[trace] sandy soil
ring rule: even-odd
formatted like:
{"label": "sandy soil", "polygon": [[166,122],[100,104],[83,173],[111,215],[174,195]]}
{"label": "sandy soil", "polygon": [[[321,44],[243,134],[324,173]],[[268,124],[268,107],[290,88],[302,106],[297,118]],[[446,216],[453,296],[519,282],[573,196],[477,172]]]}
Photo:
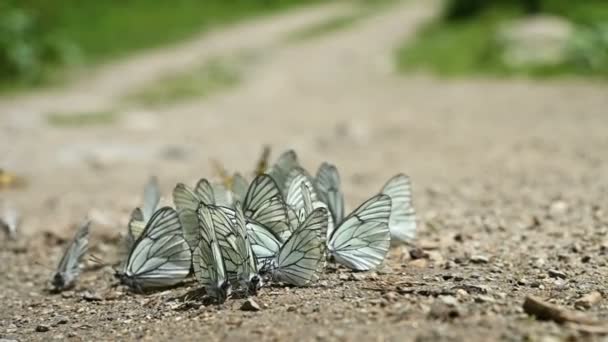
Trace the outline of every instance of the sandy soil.
{"label": "sandy soil", "polygon": [[[276,45],[237,88],[201,101],[151,109],[129,108],[115,126],[62,128],[48,127],[43,115],[54,107],[63,108],[92,109],[114,100],[119,92],[100,79],[133,86],[150,80],[144,60],[132,74],[121,74],[129,61],[104,67],[99,76],[81,80],[77,86],[0,100],[0,165],[23,175],[29,181],[25,189],[0,192],[2,201],[9,201],[24,213],[19,241],[0,240],[0,302],[0,338],[20,340],[167,340],[174,337],[180,340],[291,340],[513,340],[552,341],[602,338],[579,327],[532,320],[521,308],[525,296],[531,294],[573,310],[577,299],[595,289],[606,295],[608,239],[607,85],[579,80],[541,82],[526,80],[438,80],[425,75],[399,76],[391,68],[392,48],[434,13],[432,6],[409,2],[364,20],[347,30],[297,44]],[[297,149],[304,164],[314,170],[321,161],[330,160],[340,168],[350,209],[378,190],[397,171],[412,176],[420,225],[414,260],[410,255],[414,247],[395,247],[382,270],[354,275],[342,269],[330,269],[318,285],[307,289],[269,287],[256,298],[263,310],[253,313],[239,310],[243,299],[232,300],[220,307],[214,305],[184,308],[178,298],[193,288],[194,284],[148,296],[132,295],[115,286],[110,266],[96,270],[91,262],[75,291],[53,296],[43,289],[76,225],[87,215],[95,222],[90,252],[107,261],[118,259],[119,237],[149,175],[156,174],[167,197],[176,181],[193,182],[200,177],[214,175],[209,159],[219,159],[231,170],[251,171],[264,143],[272,145],[275,155],[287,148]],[[244,43],[261,47],[290,30],[343,10],[332,6],[266,19],[228,30],[235,42],[241,33]],[[603,300],[583,313],[592,318],[608,320],[608,302]],[[168,72],[174,68],[171,51],[188,52],[183,48],[156,52]],[[204,51],[205,39],[191,43],[192,51]]]}

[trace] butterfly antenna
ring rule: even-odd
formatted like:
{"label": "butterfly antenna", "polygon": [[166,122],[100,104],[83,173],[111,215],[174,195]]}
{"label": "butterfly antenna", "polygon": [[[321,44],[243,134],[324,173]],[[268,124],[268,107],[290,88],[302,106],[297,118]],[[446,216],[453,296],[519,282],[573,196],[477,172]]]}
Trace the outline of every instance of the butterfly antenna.
{"label": "butterfly antenna", "polygon": [[48,266],[43,264],[38,261],[34,261],[34,265],[35,264],[39,266],[44,268],[49,271],[55,272],[56,271],[52,268],[48,267]]}
{"label": "butterfly antenna", "polygon": [[104,266],[107,264],[100,258],[94,255],[90,255],[89,258],[89,260],[99,265]]}
{"label": "butterfly antenna", "polygon": [[262,153],[256,165],[256,167],[254,173],[254,177],[257,176],[264,174],[267,170],[268,168],[271,151],[270,147],[268,145],[264,145],[263,148]]}
{"label": "butterfly antenna", "polygon": [[228,189],[232,189],[232,182],[233,178],[228,173],[222,163],[215,159],[212,159],[211,162],[215,172],[219,177],[224,186]]}

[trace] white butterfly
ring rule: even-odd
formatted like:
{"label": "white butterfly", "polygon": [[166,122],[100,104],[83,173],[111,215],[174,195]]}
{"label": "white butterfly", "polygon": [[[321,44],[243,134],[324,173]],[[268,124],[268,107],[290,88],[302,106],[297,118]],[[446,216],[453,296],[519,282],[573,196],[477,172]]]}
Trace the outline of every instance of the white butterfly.
{"label": "white butterfly", "polygon": [[80,261],[88,249],[89,230],[90,222],[88,221],[77,230],[75,235],[65,251],[55,273],[52,276],[51,283],[55,291],[62,291],[73,287],[80,273]]}
{"label": "white butterfly", "polygon": [[340,188],[340,179],[338,171],[334,166],[324,162],[317,173],[316,183],[320,198],[326,203],[332,215],[335,225],[335,229],[328,229],[328,239],[327,243],[328,253],[334,260],[354,270],[369,270],[376,267],[382,263],[390,246],[390,239],[389,218],[391,214],[391,198],[386,195],[377,195],[368,200],[344,219],[344,201],[343,194]]}
{"label": "white butterfly", "polygon": [[287,210],[281,193],[276,183],[271,176],[264,174],[258,176],[252,181],[244,198],[242,206],[243,212],[248,221],[253,221],[264,226],[275,234],[282,242],[291,233],[289,227]]}
{"label": "white butterfly", "polygon": [[[287,222],[287,213],[279,190],[276,184],[270,176],[266,175],[259,175],[251,183],[244,197],[242,208],[245,216],[247,220],[255,221],[274,231],[277,235],[282,236],[290,231]],[[221,207],[232,207],[232,205],[224,205],[216,203],[213,189],[207,180],[203,179],[196,186],[194,192],[181,183],[176,186],[173,193],[174,202],[176,206],[182,222],[185,237],[192,249],[198,245],[199,234],[198,232],[199,228],[195,218],[197,209],[200,203],[208,205],[217,205]],[[235,215],[231,215],[232,220]]]}
{"label": "white butterfly", "polygon": [[324,256],[324,249],[323,244],[319,237],[321,233],[327,229],[328,219],[328,211],[324,208],[318,208],[313,210],[279,249],[275,254],[268,267],[273,280],[282,282],[296,286],[306,286],[318,279],[318,275],[323,266]]}
{"label": "white butterfly", "polygon": [[398,174],[389,180],[382,189],[381,193],[390,196],[392,202],[391,207],[391,212],[389,222],[389,226],[391,234],[391,238],[401,241],[410,241],[414,239],[416,234],[416,216],[412,201],[412,197],[411,182],[409,177],[403,174]]}
{"label": "white butterfly", "polygon": [[281,193],[285,194],[287,187],[287,180],[290,173],[293,169],[299,166],[297,155],[294,150],[288,150],[279,156],[278,160],[276,162],[270,169],[268,173],[273,179],[276,183]]}
{"label": "white butterfly", "polygon": [[209,207],[215,226],[215,231],[224,260],[227,275],[233,287],[241,287],[248,294],[256,294],[262,283],[261,279],[258,274],[258,270],[255,256],[252,250],[247,232],[246,220],[241,207],[237,201],[234,211],[232,208],[220,207]]}
{"label": "white butterfly", "polygon": [[[292,229],[295,229],[313,209],[320,208],[328,209],[327,205],[319,199],[320,196],[314,185],[314,179],[307,171],[300,167],[296,167],[289,174],[287,182],[288,185],[287,190],[286,201],[290,221]],[[333,217],[328,214],[328,226],[326,230],[331,231],[334,227]],[[327,238],[327,232],[324,231],[320,237],[324,243]]]}
{"label": "white butterfly", "polygon": [[127,246],[129,250],[131,249],[133,244],[141,234],[145,228],[146,225],[156,210],[161,196],[157,178],[152,176],[144,187],[143,208],[135,208],[132,213],[128,226]]}
{"label": "white butterfly", "polygon": [[[320,200],[327,204],[335,225],[339,225],[342,221],[344,217],[344,198],[341,187],[339,174],[335,166],[327,163],[322,163],[317,173],[315,185],[319,193]],[[331,234],[331,230],[327,232]]]}
{"label": "white butterfly", "polygon": [[328,253],[337,262],[354,270],[363,271],[373,269],[382,263],[387,253],[390,246],[390,232],[388,224],[391,207],[391,199],[388,195],[379,194],[369,199],[349,215],[332,231],[327,243]]}
{"label": "white butterfly", "polygon": [[200,225],[200,238],[198,244],[194,250],[192,259],[195,277],[200,284],[204,286],[209,296],[216,299],[219,303],[223,303],[231,293],[231,285],[227,276],[226,267],[219,242],[216,233],[216,227],[228,220],[225,216],[222,211],[214,209],[202,203],[197,212]]}
{"label": "white butterfly", "polygon": [[8,236],[11,240],[15,240],[17,237],[17,229],[20,219],[19,211],[12,206],[4,202],[2,215],[0,218],[0,227],[3,227],[7,231]]}
{"label": "white butterfly", "polygon": [[176,211],[169,207],[163,207],[155,212],[150,219],[141,235],[135,242],[124,265],[114,274],[124,284],[136,291],[142,291],[153,288],[159,288],[172,286],[182,281],[189,273],[191,262],[191,252],[182,235],[181,225]]}

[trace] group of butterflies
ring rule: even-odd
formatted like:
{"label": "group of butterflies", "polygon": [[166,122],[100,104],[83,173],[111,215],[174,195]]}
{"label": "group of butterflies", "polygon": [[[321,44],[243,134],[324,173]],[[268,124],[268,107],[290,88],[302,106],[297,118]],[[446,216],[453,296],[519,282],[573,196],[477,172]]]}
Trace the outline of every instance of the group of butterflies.
{"label": "group of butterflies", "polygon": [[[306,286],[315,282],[328,262],[335,262],[356,271],[372,270],[382,263],[389,249],[391,240],[406,241],[414,239],[416,229],[415,213],[411,199],[411,183],[407,176],[399,174],[390,179],[381,190],[348,215],[344,214],[344,198],[337,169],[331,164],[323,163],[314,177],[299,165],[296,153],[290,150],[282,154],[271,168],[261,161],[255,177],[249,184],[239,173],[225,178],[223,182],[214,184],[203,178],[192,188],[180,183],[173,189],[174,208],[164,207],[157,209],[161,193],[154,177],[145,187],[143,207],[133,210],[126,239],[128,256],[114,273],[121,283],[138,292],[173,286],[181,282],[192,273],[209,296],[222,303],[234,290],[252,296],[267,282],[279,282],[295,286]],[[53,285],[58,291],[74,284],[79,272],[78,262],[87,249],[89,224],[85,223],[77,232],[64,255],[52,280]]]}

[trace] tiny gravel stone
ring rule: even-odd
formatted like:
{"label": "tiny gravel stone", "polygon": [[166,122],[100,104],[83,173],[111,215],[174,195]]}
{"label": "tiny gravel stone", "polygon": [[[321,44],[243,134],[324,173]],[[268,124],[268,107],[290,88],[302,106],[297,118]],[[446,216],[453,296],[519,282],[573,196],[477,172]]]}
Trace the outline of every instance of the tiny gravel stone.
{"label": "tiny gravel stone", "polygon": [[478,264],[485,264],[489,263],[489,258],[483,255],[474,255],[470,257],[470,261],[473,263]]}
{"label": "tiny gravel stone", "polygon": [[398,297],[397,293],[391,291],[386,293],[385,293],[383,297],[387,300],[390,301],[397,301]]}
{"label": "tiny gravel stone", "polygon": [[479,303],[491,303],[495,302],[494,298],[490,296],[483,295],[479,295],[475,297],[475,301]]}
{"label": "tiny gravel stone", "polygon": [[581,259],[581,262],[585,263],[589,263],[587,262],[591,261],[591,256],[587,255],[585,257],[584,255]]}
{"label": "tiny gravel stone", "polygon": [[552,203],[551,204],[549,210],[549,215],[554,218],[561,216],[567,212],[568,206],[566,202],[559,200]]}
{"label": "tiny gravel stone", "polygon": [[261,309],[257,302],[256,303],[253,299],[249,298],[243,304],[240,309],[243,311],[260,311]]}
{"label": "tiny gravel stone", "polygon": [[430,318],[435,319],[447,321],[460,316],[460,313],[457,307],[452,305],[448,305],[443,302],[443,300],[435,300],[432,305],[430,309],[429,316]]}
{"label": "tiny gravel stone", "polygon": [[339,275],[339,280],[340,280],[344,281],[349,280],[349,275],[344,273]]}
{"label": "tiny gravel stone", "polygon": [[415,268],[421,268],[419,269],[426,268],[428,265],[428,260],[426,259],[415,259],[417,260],[413,260],[408,263],[408,266]]}
{"label": "tiny gravel stone", "polygon": [[582,297],[575,302],[575,307],[578,309],[588,309],[599,303],[602,299],[602,297],[601,293],[597,291],[593,291],[593,292],[587,294]]}
{"label": "tiny gravel stone", "polygon": [[409,253],[411,258],[415,260],[417,259],[428,258],[428,253],[423,250],[419,248],[415,248],[409,251]]}
{"label": "tiny gravel stone", "polygon": [[35,331],[38,332],[48,332],[50,329],[51,328],[47,325],[41,324],[37,326],[36,325]]}
{"label": "tiny gravel stone", "polygon": [[91,291],[87,291],[83,293],[82,298],[87,301],[101,301],[104,299],[96,293],[90,292]]}
{"label": "tiny gravel stone", "polygon": [[466,290],[462,289],[457,289],[456,291],[456,295],[460,298],[465,298],[469,296],[468,292]]}
{"label": "tiny gravel stone", "polygon": [[554,277],[552,278],[557,278],[566,279],[567,277],[566,273],[563,272],[558,270],[552,269],[548,271],[549,276]]}
{"label": "tiny gravel stone", "polygon": [[440,296],[439,299],[445,304],[449,306],[453,306],[454,307],[458,305],[459,303],[459,302],[457,298],[453,296]]}
{"label": "tiny gravel stone", "polygon": [[365,279],[365,276],[363,274],[359,273],[350,273],[348,280],[355,281],[361,281]]}

